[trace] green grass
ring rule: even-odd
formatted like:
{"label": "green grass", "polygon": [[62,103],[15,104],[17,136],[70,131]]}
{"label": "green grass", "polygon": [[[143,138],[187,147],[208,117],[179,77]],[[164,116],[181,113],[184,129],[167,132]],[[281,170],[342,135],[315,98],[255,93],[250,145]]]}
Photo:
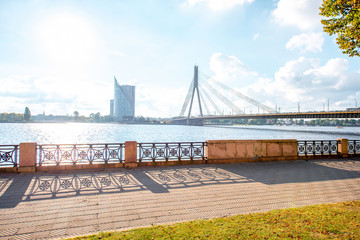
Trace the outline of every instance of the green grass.
{"label": "green grass", "polygon": [[275,210],[265,213],[257,213],[220,218],[208,220],[199,220],[169,225],[162,225],[125,231],[100,233],[95,235],[77,237],[72,239],[280,239],[360,239],[360,201],[352,201],[333,204],[326,204],[280,210]]}

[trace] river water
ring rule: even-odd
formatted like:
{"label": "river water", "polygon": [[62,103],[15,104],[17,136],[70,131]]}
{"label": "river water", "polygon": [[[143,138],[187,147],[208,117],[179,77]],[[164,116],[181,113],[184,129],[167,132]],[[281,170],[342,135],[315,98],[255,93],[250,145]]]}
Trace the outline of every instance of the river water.
{"label": "river water", "polygon": [[346,138],[356,140],[360,140],[360,127],[346,127],[342,128],[332,127],[285,126],[190,126],[168,125],[140,125],[85,123],[0,123],[0,145],[11,144],[18,144],[22,142],[36,142],[41,144],[82,143],[119,143],[127,141],[148,142],[192,142],[210,140],[235,139],[287,139],[310,140],[335,140],[338,138]]}

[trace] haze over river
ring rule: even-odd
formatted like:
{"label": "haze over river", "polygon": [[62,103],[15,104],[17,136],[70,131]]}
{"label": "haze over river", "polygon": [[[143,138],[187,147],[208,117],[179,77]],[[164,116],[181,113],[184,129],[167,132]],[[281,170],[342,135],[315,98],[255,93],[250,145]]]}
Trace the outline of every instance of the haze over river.
{"label": "haze over river", "polygon": [[113,124],[87,123],[0,123],[0,145],[11,144],[18,144],[22,142],[36,142],[41,144],[82,143],[121,143],[126,141],[149,142],[192,142],[209,140],[232,139],[287,139],[310,140],[335,140],[338,138],[346,138],[356,140],[360,140],[360,127],[346,127],[342,128],[332,127],[285,126],[242,126],[238,125],[234,126],[201,126],[161,125],[139,125]]}

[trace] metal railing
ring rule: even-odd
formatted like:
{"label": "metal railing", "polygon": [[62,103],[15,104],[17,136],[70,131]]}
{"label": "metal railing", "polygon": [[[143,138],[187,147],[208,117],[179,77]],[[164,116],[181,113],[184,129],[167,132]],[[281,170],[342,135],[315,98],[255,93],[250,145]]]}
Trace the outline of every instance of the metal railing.
{"label": "metal railing", "polygon": [[0,145],[0,167],[14,167],[18,166],[19,158],[19,145]]}
{"label": "metal railing", "polygon": [[138,143],[138,162],[147,161],[171,161],[191,160],[206,159],[205,154],[205,150],[206,142],[179,142],[175,143]]}
{"label": "metal railing", "polygon": [[298,152],[298,156],[307,156],[326,155],[339,155],[338,146],[339,141],[337,140],[314,140],[312,141],[298,141],[298,146],[297,150]]}
{"label": "metal railing", "polygon": [[124,158],[123,149],[124,151],[124,143],[109,143],[107,144],[45,144],[37,146],[37,166],[48,165],[84,164],[103,163],[119,163],[123,162]]}
{"label": "metal railing", "polygon": [[348,140],[348,153],[351,154],[360,154],[360,140]]}

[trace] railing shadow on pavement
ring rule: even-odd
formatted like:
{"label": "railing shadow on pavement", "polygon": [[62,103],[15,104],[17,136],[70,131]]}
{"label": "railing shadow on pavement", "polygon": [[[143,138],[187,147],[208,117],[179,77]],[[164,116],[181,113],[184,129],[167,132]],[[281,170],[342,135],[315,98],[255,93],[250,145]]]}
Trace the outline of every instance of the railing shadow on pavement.
{"label": "railing shadow on pavement", "polygon": [[245,177],[254,181],[269,185],[289,183],[304,183],[324,181],[339,180],[345,179],[360,178],[360,162],[358,158],[344,160],[339,159],[323,160],[300,160],[292,162],[263,162],[258,164],[246,163],[242,164],[241,167],[237,167],[233,168],[231,163],[230,165],[224,164],[221,168],[231,173]]}
{"label": "railing shadow on pavement", "polygon": [[150,191],[155,194],[168,193],[170,188],[182,188],[216,184],[223,183],[228,183],[251,182],[251,180],[230,173],[222,170],[218,167],[199,165],[197,166],[187,166],[163,167],[159,168],[149,167],[127,170],[122,169],[101,171],[83,171],[64,173],[44,173],[0,175],[0,190],[0,208],[11,208],[16,206],[23,201],[35,201],[58,198],[65,198],[90,195],[138,191]]}
{"label": "railing shadow on pavement", "polygon": [[250,163],[234,164],[195,165],[189,166],[145,167],[127,170],[123,169],[100,171],[84,171],[61,173],[8,174],[0,175],[0,208],[13,208],[23,201],[36,201],[48,199],[65,198],[90,195],[140,191],[150,191],[156,194],[167,194],[171,189],[182,188],[188,188],[219,184],[227,184],[259,182],[269,185],[287,183],[300,183],[357,178],[360,178],[360,165],[358,160],[318,160],[287,162]]}

